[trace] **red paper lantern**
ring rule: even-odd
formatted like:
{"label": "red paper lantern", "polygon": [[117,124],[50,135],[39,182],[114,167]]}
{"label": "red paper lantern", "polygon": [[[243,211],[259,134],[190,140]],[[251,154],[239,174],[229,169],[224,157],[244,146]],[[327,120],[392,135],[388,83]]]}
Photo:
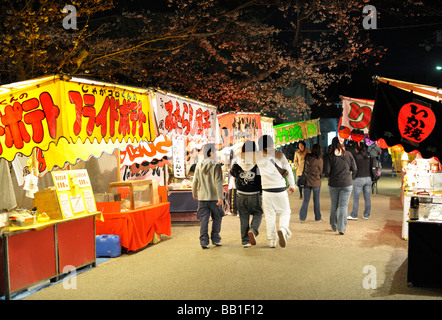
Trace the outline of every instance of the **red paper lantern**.
{"label": "red paper lantern", "polygon": [[362,142],[360,141],[364,140],[364,134],[362,130],[358,130],[354,129],[353,131],[352,129],[351,136],[352,140],[356,142]]}
{"label": "red paper lantern", "polygon": [[430,135],[434,128],[436,123],[436,118],[433,111],[429,107],[413,102],[403,105],[399,113],[398,118],[398,126],[401,136],[405,139],[412,142],[412,144],[418,144],[422,142]]}
{"label": "red paper lantern", "polygon": [[348,139],[349,135],[350,137],[351,132],[349,128],[344,126],[340,126],[338,132],[339,136],[343,139]]}
{"label": "red paper lantern", "polygon": [[388,148],[388,145],[387,145],[385,140],[382,138],[376,141],[376,142],[378,146],[382,149],[384,149]]}

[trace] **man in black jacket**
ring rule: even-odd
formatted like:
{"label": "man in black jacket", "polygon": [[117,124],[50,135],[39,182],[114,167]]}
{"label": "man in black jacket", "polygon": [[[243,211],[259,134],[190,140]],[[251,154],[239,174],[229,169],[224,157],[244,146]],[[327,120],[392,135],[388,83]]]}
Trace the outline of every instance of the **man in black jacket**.
{"label": "man in black jacket", "polygon": [[[256,150],[255,142],[247,140],[243,145],[240,159],[232,167],[230,173],[235,179],[237,194],[237,208],[240,219],[242,245],[246,248],[256,244],[256,240],[255,237],[259,234],[258,230],[261,223],[263,212],[261,202],[261,178],[258,167],[254,158]],[[253,217],[250,225],[249,223],[249,218],[250,214]]]}

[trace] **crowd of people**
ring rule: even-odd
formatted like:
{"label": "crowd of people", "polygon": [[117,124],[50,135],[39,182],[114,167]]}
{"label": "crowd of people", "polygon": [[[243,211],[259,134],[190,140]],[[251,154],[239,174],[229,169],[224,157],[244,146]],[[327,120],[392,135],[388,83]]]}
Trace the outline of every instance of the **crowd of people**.
{"label": "crowd of people", "polygon": [[[256,245],[256,239],[259,234],[263,213],[265,217],[268,244],[272,249],[278,245],[285,248],[292,234],[289,227],[291,211],[288,195],[295,193],[295,182],[303,180],[302,184],[298,183],[299,192],[302,203],[299,213],[299,221],[305,222],[312,192],[315,221],[323,221],[320,206],[320,195],[322,176],[327,179],[330,198],[330,228],[344,236],[348,220],[354,220],[358,218],[359,199],[362,192],[365,202],[362,218],[369,219],[371,207],[370,196],[372,184],[370,157],[363,143],[357,143],[354,152],[347,150],[336,136],[324,156],[320,144],[314,144],[310,151],[303,140],[298,143],[299,150],[295,152],[293,163],[296,170],[296,180],[289,162],[283,153],[275,149],[273,139],[267,135],[262,135],[257,142],[246,140],[243,144],[240,153],[232,164],[230,171],[236,188],[236,208],[240,222],[240,238],[244,249]],[[206,144],[202,149],[204,159],[196,165],[192,188],[193,197],[198,200],[198,209],[197,216],[201,223],[200,232],[200,244],[203,249],[210,249],[210,239],[215,246],[222,246],[220,234],[223,212],[222,208],[223,184],[222,164],[216,162],[216,150],[214,144]],[[353,192],[353,205],[350,215],[347,216],[349,200]],[[212,218],[212,226],[209,238],[209,219]]]}

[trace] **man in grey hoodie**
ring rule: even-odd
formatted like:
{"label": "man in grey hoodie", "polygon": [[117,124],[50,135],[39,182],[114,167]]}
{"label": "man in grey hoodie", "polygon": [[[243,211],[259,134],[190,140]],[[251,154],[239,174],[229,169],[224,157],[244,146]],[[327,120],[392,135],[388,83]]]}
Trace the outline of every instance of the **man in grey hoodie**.
{"label": "man in grey hoodie", "polygon": [[222,164],[216,164],[216,150],[214,144],[209,143],[203,146],[203,152],[204,160],[200,162],[196,165],[192,186],[192,190],[193,198],[198,200],[198,205],[197,218],[201,221],[200,234],[200,242],[202,249],[209,249],[209,243],[208,226],[210,217],[212,217],[212,229],[210,238],[215,246],[222,246],[220,234],[221,224],[224,213],[222,209],[223,195],[223,176],[221,168]]}

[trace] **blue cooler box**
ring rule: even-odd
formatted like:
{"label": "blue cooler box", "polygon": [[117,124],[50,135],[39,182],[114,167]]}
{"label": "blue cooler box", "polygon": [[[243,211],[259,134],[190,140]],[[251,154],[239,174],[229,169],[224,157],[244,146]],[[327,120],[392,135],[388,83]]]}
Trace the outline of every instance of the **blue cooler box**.
{"label": "blue cooler box", "polygon": [[96,257],[110,257],[112,258],[117,257],[121,255],[121,244],[120,237],[117,235],[97,235],[95,239],[96,245]]}

